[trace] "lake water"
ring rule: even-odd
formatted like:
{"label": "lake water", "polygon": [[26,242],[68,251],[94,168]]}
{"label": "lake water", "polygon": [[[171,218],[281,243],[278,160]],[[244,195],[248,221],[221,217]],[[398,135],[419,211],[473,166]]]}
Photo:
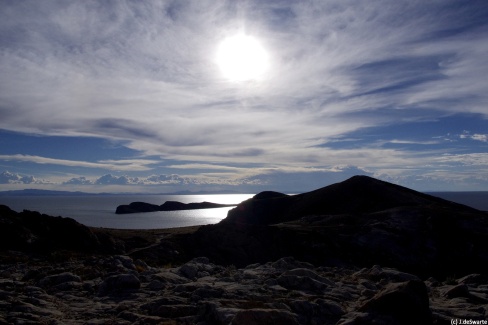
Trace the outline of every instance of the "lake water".
{"label": "lake water", "polygon": [[[232,207],[221,208],[177,211],[167,211],[119,215],[115,214],[116,206],[123,204],[128,204],[135,201],[140,201],[159,205],[167,201],[177,201],[185,203],[200,202],[204,201],[223,204],[237,204],[253,196],[253,194],[228,194],[224,195],[133,195],[127,196],[123,195],[83,196],[10,196],[0,197],[0,203],[8,206],[15,211],[31,210],[54,216],[70,217],[87,226],[124,229],[147,229],[168,228],[212,224],[217,223],[226,217],[228,212]],[[481,210],[488,211],[488,192],[436,192],[431,194],[452,201],[467,205]]]}
{"label": "lake water", "polygon": [[451,201],[459,203],[484,211],[488,211],[488,191],[466,191],[464,192],[429,192],[428,194],[432,195]]}
{"label": "lake water", "polygon": [[122,195],[84,196],[16,196],[0,197],[0,203],[9,206],[13,211],[31,210],[54,216],[70,217],[87,226],[123,229],[151,229],[181,227],[197,225],[214,224],[225,218],[232,207],[209,209],[174,211],[166,211],[143,213],[125,214],[121,215],[115,214],[116,206],[138,201],[160,205],[166,201],[177,201],[185,203],[200,202],[204,201],[222,204],[237,204],[253,196],[253,194],[227,194],[225,195],[137,195],[126,196]]}

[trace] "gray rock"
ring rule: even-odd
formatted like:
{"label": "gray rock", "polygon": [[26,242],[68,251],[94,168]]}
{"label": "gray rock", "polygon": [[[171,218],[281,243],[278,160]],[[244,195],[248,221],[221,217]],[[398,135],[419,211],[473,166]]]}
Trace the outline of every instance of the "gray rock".
{"label": "gray rock", "polygon": [[64,283],[71,282],[81,282],[81,278],[80,277],[69,272],[65,272],[59,274],[47,276],[45,277],[39,281],[39,285],[43,287],[50,287],[59,285]]}
{"label": "gray rock", "polygon": [[198,272],[198,268],[195,264],[191,263],[186,263],[179,268],[179,274],[189,279],[193,279],[197,278]]}
{"label": "gray rock", "polygon": [[208,264],[210,263],[210,262],[208,258],[206,257],[198,257],[193,259],[189,262],[193,263]]}
{"label": "gray rock", "polygon": [[277,280],[278,284],[287,289],[292,290],[296,290],[308,292],[319,293],[323,293],[328,286],[328,285],[307,276],[287,275],[281,275]]}
{"label": "gray rock", "polygon": [[84,285],[80,282],[71,281],[69,282],[64,282],[50,288],[56,291],[67,291],[78,290],[82,288],[83,286]]}
{"label": "gray rock", "polygon": [[322,299],[318,299],[314,302],[306,300],[297,300],[290,302],[290,306],[295,313],[299,316],[300,323],[309,324],[335,324],[340,318],[344,313],[344,312],[340,305],[334,302]]}
{"label": "gray rock", "polygon": [[331,301],[330,301],[323,299],[318,299],[314,302],[316,303],[318,307],[317,312],[318,315],[325,316],[340,316],[344,314],[345,313],[343,309],[338,303]]}
{"label": "gray rock", "polygon": [[297,315],[285,310],[265,309],[249,309],[247,310],[241,310],[237,312],[231,323],[233,325],[250,325],[269,324],[292,325],[297,325],[299,324]]}
{"label": "gray rock", "polygon": [[113,275],[107,278],[100,284],[99,291],[99,295],[102,296],[110,294],[115,293],[132,290],[138,290],[141,286],[140,280],[136,276],[132,274],[119,274],[117,275]]}
{"label": "gray rock", "polygon": [[158,316],[150,316],[144,315],[129,311],[121,311],[117,316],[117,318],[121,318],[128,321],[132,324],[163,324],[164,319]]}
{"label": "gray rock", "polygon": [[164,297],[156,299],[152,299],[148,302],[144,304],[142,304],[140,308],[147,311],[149,315],[156,315],[158,310],[161,306],[170,305],[183,305],[186,303],[186,299],[180,297],[172,296],[166,296],[168,297]]}
{"label": "gray rock", "polygon": [[123,269],[130,270],[136,270],[136,267],[133,260],[129,256],[117,255],[118,256],[114,256],[114,262],[115,266],[120,268],[120,265]]}
{"label": "gray rock", "polygon": [[209,302],[204,305],[203,319],[204,318],[207,324],[224,325],[230,324],[239,310],[238,308],[227,307],[223,307],[219,304],[214,302]]}
{"label": "gray rock", "polygon": [[458,283],[471,284],[477,284],[481,283],[486,282],[486,277],[482,275],[478,274],[471,274],[466,276],[465,276],[457,280]]}
{"label": "gray rock", "polygon": [[273,268],[280,270],[289,270],[297,268],[313,268],[313,265],[309,263],[297,261],[292,257],[284,257],[271,264]]}
{"label": "gray rock", "polygon": [[181,284],[189,282],[189,279],[178,274],[170,270],[162,270],[164,271],[154,274],[152,277],[153,280],[158,280],[162,282],[163,283],[177,284]]}
{"label": "gray rock", "polygon": [[415,281],[421,280],[417,276],[390,268],[383,268],[379,265],[375,265],[369,269],[365,268],[355,273],[354,276],[362,278],[366,278],[378,282],[381,280],[385,280],[389,282],[403,282],[413,280],[417,280]]}
{"label": "gray rock", "polygon": [[297,276],[308,277],[318,281],[324,284],[329,286],[333,286],[334,282],[317,274],[316,272],[310,269],[302,268],[296,268],[298,269],[293,269],[285,272],[282,274],[287,275],[293,275]]}
{"label": "gray rock", "polygon": [[192,293],[192,300],[198,300],[212,298],[219,298],[223,296],[224,290],[219,288],[213,288],[209,286],[205,286],[197,289]]}
{"label": "gray rock", "polygon": [[457,285],[447,290],[444,294],[449,299],[461,297],[469,297],[470,295],[469,290],[466,284],[462,283],[462,284]]}
{"label": "gray rock", "polygon": [[23,314],[27,314],[39,316],[54,316],[58,317],[64,315],[59,311],[55,309],[50,308],[46,308],[40,307],[30,303],[20,301],[13,304],[12,309],[14,312],[18,312]]}
{"label": "gray rock", "polygon": [[147,287],[149,290],[158,291],[164,289],[166,286],[166,284],[158,280],[152,280],[147,286]]}
{"label": "gray rock", "polygon": [[431,312],[429,308],[429,300],[427,288],[422,281],[412,280],[401,283],[392,283],[359,308],[359,311],[366,312],[378,319],[389,320],[393,323],[404,324],[414,323],[419,324],[432,324]]}
{"label": "gray rock", "polygon": [[293,312],[297,314],[301,323],[307,324],[311,323],[311,318],[315,313],[315,312],[317,305],[307,300],[294,300],[296,301],[291,301],[289,304]]}
{"label": "gray rock", "polygon": [[5,290],[12,290],[14,287],[14,281],[10,279],[0,279],[0,289]]}
{"label": "gray rock", "polygon": [[199,307],[192,305],[186,305],[182,304],[180,305],[161,305],[157,309],[153,311],[153,316],[154,315],[166,318],[178,318],[182,317],[193,316],[197,314],[199,310]]}
{"label": "gray rock", "polygon": [[145,262],[143,260],[137,259],[134,263],[136,270],[140,272],[142,271],[142,272],[151,270],[152,268]]}
{"label": "gray rock", "polygon": [[[0,289],[0,302],[6,301],[15,296],[15,294],[14,292],[6,291]],[[0,309],[1,311],[1,306]]]}
{"label": "gray rock", "polygon": [[193,280],[199,278],[205,277],[211,275],[221,272],[225,269],[220,266],[217,266],[209,262],[208,258],[204,257],[195,258],[183,265],[178,269],[178,273],[183,276],[189,279]]}

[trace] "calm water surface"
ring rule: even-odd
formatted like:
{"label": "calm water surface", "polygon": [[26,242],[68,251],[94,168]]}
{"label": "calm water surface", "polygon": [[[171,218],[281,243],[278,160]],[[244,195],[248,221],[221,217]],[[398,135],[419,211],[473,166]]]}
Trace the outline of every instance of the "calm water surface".
{"label": "calm water surface", "polygon": [[22,196],[0,197],[0,203],[8,206],[15,211],[31,210],[54,216],[70,217],[87,226],[124,229],[150,229],[180,227],[197,225],[214,224],[225,218],[232,207],[221,208],[178,211],[167,211],[119,215],[115,214],[116,206],[123,204],[128,204],[135,201],[140,201],[159,205],[167,201],[177,201],[185,203],[200,202],[206,201],[223,204],[237,204],[253,196],[253,194],[227,194],[225,195],[163,195],[125,196],[121,195],[107,196]]}
{"label": "calm water surface", "polygon": [[[118,205],[139,201],[160,205],[166,201],[177,201],[185,203],[200,202],[205,201],[224,204],[237,204],[253,196],[253,194],[227,194],[223,195],[137,195],[126,196],[122,195],[106,196],[22,196],[0,197],[0,204],[5,204],[15,211],[32,210],[54,216],[70,217],[87,226],[124,229],[150,229],[180,227],[197,225],[214,224],[224,219],[231,208],[204,209],[179,211],[167,211],[119,215],[115,214],[115,210]],[[452,201],[467,205],[481,210],[488,211],[488,192],[431,192],[430,194]]]}

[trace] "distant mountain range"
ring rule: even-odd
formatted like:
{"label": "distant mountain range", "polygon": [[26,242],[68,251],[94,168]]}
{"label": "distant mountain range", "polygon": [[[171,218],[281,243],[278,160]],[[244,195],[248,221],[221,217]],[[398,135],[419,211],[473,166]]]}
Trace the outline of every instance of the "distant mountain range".
{"label": "distant mountain range", "polygon": [[9,196],[92,196],[123,195],[187,195],[195,195],[228,194],[248,194],[235,191],[198,191],[194,192],[189,190],[166,193],[104,193],[106,192],[98,193],[92,193],[77,191],[63,191],[51,190],[29,189],[22,190],[18,190],[0,191],[0,197]]}
{"label": "distant mountain range", "polygon": [[[209,195],[232,194],[250,194],[237,191],[195,191],[195,192],[186,190],[166,193],[143,193],[139,192],[127,193],[92,193],[77,191],[63,191],[51,190],[29,189],[20,190],[0,191],[0,197],[23,196],[103,196],[113,196],[117,195],[130,196],[155,195]],[[461,192],[425,192],[425,193],[451,201],[470,206],[483,211],[488,211],[488,191],[465,191]]]}

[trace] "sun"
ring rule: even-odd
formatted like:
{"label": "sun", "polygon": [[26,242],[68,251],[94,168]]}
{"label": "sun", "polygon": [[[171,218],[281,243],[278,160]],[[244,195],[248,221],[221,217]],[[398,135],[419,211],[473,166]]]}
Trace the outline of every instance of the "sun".
{"label": "sun", "polygon": [[224,77],[232,81],[241,81],[254,80],[262,78],[268,68],[268,54],[257,39],[251,36],[240,34],[225,39],[221,42],[218,49],[216,61],[221,70]]}

